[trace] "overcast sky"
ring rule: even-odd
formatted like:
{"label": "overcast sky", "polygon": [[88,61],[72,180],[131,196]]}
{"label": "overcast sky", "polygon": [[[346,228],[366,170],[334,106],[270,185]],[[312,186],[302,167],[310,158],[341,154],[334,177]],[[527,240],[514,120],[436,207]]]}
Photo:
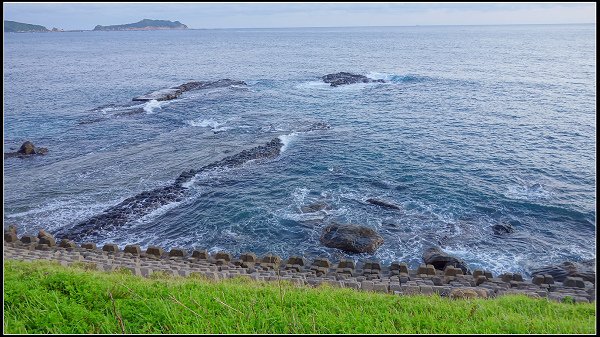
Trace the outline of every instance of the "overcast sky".
{"label": "overcast sky", "polygon": [[596,2],[580,3],[403,3],[205,3],[5,3],[3,4],[4,20],[9,20],[71,30],[83,29],[88,31],[98,25],[111,25],[137,22],[145,18],[179,21],[191,28],[248,28],[382,26],[429,25],[547,24],[574,23],[596,23]]}

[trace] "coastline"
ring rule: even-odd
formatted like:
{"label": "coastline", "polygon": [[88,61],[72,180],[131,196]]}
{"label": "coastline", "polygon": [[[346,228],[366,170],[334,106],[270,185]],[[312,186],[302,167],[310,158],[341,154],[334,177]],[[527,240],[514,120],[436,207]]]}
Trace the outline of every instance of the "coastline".
{"label": "coastline", "polygon": [[139,245],[126,245],[122,251],[116,244],[106,244],[100,249],[93,243],[77,244],[70,240],[62,240],[57,246],[54,239],[24,235],[18,241],[16,235],[5,234],[3,254],[4,260],[54,260],[65,266],[82,265],[87,269],[103,271],[127,270],[136,276],[149,277],[155,273],[186,277],[197,273],[213,280],[223,280],[238,277],[243,277],[258,281],[288,281],[298,285],[318,286],[325,283],[331,286],[399,295],[435,295],[453,298],[493,298],[504,295],[521,294],[534,298],[544,298],[559,302],[569,298],[577,302],[595,302],[595,285],[580,278],[567,277],[564,282],[555,282],[550,275],[538,275],[527,281],[519,274],[506,273],[494,276],[490,271],[476,270],[471,274],[464,274],[460,268],[448,267],[443,270],[436,270],[433,265],[422,265],[413,271],[404,263],[394,262],[388,266],[373,260],[355,262],[346,258],[334,263],[325,258],[315,258],[310,261],[303,257],[293,255],[284,261],[277,255],[267,254],[259,258],[256,254],[249,252],[235,258],[228,252],[218,252],[211,255],[205,250],[195,250],[190,253],[184,249],[174,248],[167,252],[161,247],[150,246],[144,253]]}

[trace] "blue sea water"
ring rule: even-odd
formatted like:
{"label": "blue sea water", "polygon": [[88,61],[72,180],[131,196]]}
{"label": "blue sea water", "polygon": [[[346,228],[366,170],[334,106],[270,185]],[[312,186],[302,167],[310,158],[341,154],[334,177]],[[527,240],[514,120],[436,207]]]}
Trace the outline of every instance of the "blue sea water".
{"label": "blue sea water", "polygon": [[[516,25],[512,26],[450,26],[94,32],[4,34],[4,152],[16,150],[26,139],[50,150],[46,156],[4,159],[4,225],[17,224],[21,231],[34,234],[42,227],[52,232],[75,225],[143,191],[172,184],[182,171],[194,169],[278,137],[285,142],[284,151],[274,160],[200,174],[189,187],[191,194],[117,229],[102,231],[86,239],[100,243],[153,245],[218,250],[294,255],[380,259],[384,264],[398,259],[416,268],[426,247],[437,246],[465,260],[471,268],[528,273],[531,268],[564,261],[596,258],[596,62],[595,25]],[[379,232],[386,242],[373,254],[350,255],[319,244],[321,229],[332,221],[365,225]],[[189,92],[172,101],[139,103],[137,113],[125,113],[134,96],[196,80],[215,80],[225,78],[244,81],[249,85]],[[330,87],[319,79],[323,75],[343,71],[361,74],[387,82]],[[365,202],[372,197],[400,205],[401,211],[385,209]],[[303,214],[301,208],[316,202],[326,202],[332,209]],[[496,236],[491,226],[510,222],[515,232]],[[324,121],[331,129],[300,132],[307,124]]]}

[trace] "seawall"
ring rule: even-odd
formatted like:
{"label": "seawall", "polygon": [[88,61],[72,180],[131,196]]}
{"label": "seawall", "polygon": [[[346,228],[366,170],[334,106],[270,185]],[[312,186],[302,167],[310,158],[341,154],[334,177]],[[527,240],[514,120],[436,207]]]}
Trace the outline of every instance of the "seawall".
{"label": "seawall", "polygon": [[3,255],[4,259],[31,261],[40,259],[56,261],[63,265],[82,264],[87,268],[109,272],[118,269],[128,269],[133,275],[148,277],[156,272],[185,277],[197,272],[211,279],[218,280],[236,277],[245,277],[259,281],[269,281],[286,280],[299,285],[317,286],[324,283],[339,287],[352,288],[361,291],[373,291],[397,295],[432,294],[454,298],[492,298],[508,294],[524,294],[531,297],[560,301],[570,296],[575,302],[595,302],[595,285],[578,277],[568,277],[562,282],[557,282],[549,275],[537,275],[527,281],[519,274],[506,273],[494,276],[490,271],[476,270],[467,276],[458,268],[448,267],[444,270],[436,270],[433,265],[421,265],[415,270],[400,262],[393,262],[389,265],[382,265],[379,261],[367,260],[356,262],[346,259],[335,262],[322,258],[307,259],[300,256],[292,256],[284,261],[278,256],[269,254],[260,257],[250,251],[235,257],[226,252],[209,253],[205,250],[188,251],[177,247],[167,251],[160,247],[150,246],[144,252],[139,245],[128,245],[122,248],[114,244],[107,244],[100,248],[93,243],[78,244],[65,238],[57,244],[53,237],[24,235],[18,238],[15,232],[5,232]]}

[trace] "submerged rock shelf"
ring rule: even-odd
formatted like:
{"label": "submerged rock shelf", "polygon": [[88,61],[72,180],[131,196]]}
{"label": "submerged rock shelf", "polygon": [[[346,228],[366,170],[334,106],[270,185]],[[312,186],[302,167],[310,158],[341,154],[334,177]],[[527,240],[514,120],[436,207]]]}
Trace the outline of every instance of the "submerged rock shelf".
{"label": "submerged rock shelf", "polygon": [[74,240],[80,240],[91,234],[95,233],[99,230],[109,230],[138,219],[165,205],[182,200],[187,190],[183,185],[191,181],[196,174],[218,168],[233,168],[238,167],[252,160],[258,160],[273,159],[279,155],[283,144],[279,138],[273,138],[270,142],[241,152],[218,161],[204,166],[199,169],[191,169],[180,174],[173,184],[140,193],[131,197],[95,216],[71,227],[59,230],[57,235]]}
{"label": "submerged rock shelf", "polygon": [[162,89],[139,96],[132,99],[134,101],[149,101],[153,100],[160,101],[171,100],[177,98],[183,93],[187,91],[205,89],[209,89],[233,86],[236,85],[246,85],[245,81],[239,81],[228,79],[222,79],[215,81],[198,81],[185,83],[175,87]]}

